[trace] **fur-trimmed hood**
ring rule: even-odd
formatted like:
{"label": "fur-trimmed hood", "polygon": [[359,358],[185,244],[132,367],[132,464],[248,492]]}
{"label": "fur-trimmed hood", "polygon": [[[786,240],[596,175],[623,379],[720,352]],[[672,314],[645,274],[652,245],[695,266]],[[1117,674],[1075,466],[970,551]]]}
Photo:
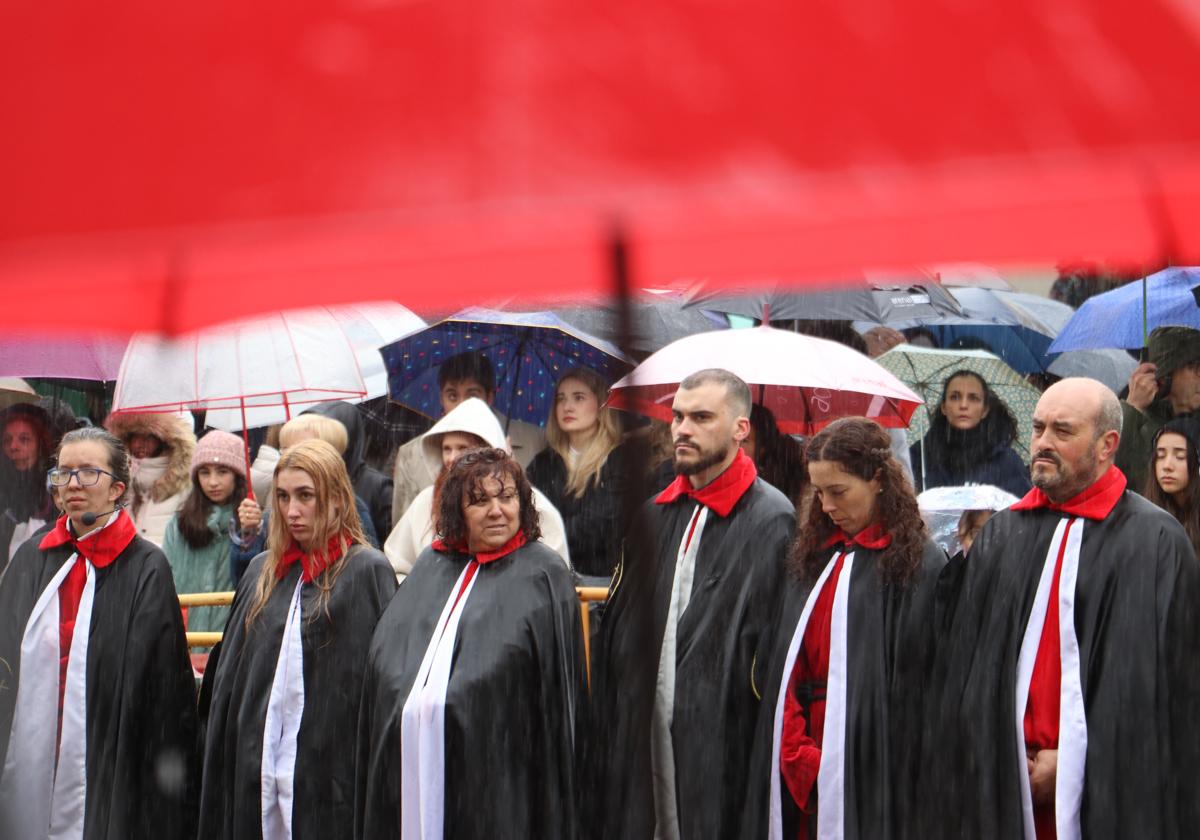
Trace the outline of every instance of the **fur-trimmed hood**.
{"label": "fur-trimmed hood", "polygon": [[[104,426],[127,445],[132,435],[139,433],[154,435],[165,443],[168,461],[166,469],[153,485],[149,495],[151,502],[159,503],[189,489],[191,485],[191,465],[196,443],[190,420],[178,414],[158,412],[123,412],[109,415]],[[134,487],[130,487],[128,496],[133,496]]]}

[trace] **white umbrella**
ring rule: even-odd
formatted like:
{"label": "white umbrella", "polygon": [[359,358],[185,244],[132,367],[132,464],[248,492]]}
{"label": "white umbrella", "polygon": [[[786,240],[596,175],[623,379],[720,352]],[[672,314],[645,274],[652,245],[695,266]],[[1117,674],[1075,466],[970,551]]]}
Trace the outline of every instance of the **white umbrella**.
{"label": "white umbrella", "polygon": [[387,394],[387,376],[378,347],[425,327],[423,320],[393,301],[287,311],[210,328],[172,340],[150,335],[135,336],[125,354],[114,397],[114,411],[206,409],[208,426],[234,431],[252,428],[287,421],[297,406],[338,399],[362,400]]}
{"label": "white umbrella", "polygon": [[934,488],[923,492],[917,498],[919,508],[934,541],[952,555],[962,548],[958,538],[958,524],[962,514],[967,510],[976,511],[985,510],[996,511],[1004,509],[1018,501],[1017,497],[997,487],[990,485],[964,485]]}

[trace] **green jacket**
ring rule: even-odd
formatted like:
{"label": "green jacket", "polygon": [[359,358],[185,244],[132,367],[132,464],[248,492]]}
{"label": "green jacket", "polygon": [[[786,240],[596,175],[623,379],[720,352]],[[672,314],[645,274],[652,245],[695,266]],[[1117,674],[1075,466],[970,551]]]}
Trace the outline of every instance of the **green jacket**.
{"label": "green jacket", "polygon": [[1127,478],[1129,489],[1139,493],[1144,493],[1147,481],[1152,474],[1150,468],[1153,440],[1159,428],[1174,417],[1174,411],[1168,399],[1162,398],[1151,403],[1144,413],[1122,400],[1123,424],[1119,447],[1115,462]]}
{"label": "green jacket", "polygon": [[[229,591],[234,588],[230,575],[229,560],[230,543],[228,528],[234,512],[231,504],[212,508],[208,522],[209,529],[215,534],[213,539],[206,547],[194,548],[183,539],[178,526],[178,512],[173,516],[167,527],[162,548],[168,559],[178,593],[191,593]],[[230,611],[230,607],[192,607],[187,612],[187,630],[193,632],[222,631]]]}

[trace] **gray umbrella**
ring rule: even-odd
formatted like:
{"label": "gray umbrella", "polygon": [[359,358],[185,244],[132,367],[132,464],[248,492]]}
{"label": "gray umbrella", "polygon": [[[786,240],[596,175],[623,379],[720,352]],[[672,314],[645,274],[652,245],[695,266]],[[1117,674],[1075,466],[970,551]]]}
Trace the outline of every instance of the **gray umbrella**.
{"label": "gray umbrella", "polygon": [[[684,308],[683,301],[674,296],[637,296],[630,301],[633,333],[630,344],[625,350],[640,354],[650,354],[683,337],[729,327],[727,321],[721,316],[709,317],[698,309]],[[619,310],[616,301],[554,309],[553,313],[569,324],[589,334],[616,344],[622,340]]]}
{"label": "gray umbrella", "polygon": [[877,278],[864,279],[836,288],[813,291],[799,291],[768,286],[755,291],[701,290],[692,294],[687,307],[762,319],[765,305],[771,321],[801,320],[867,321],[879,324],[964,315],[960,305],[948,291],[936,283],[921,277]]}
{"label": "gray umbrella", "polygon": [[1088,377],[1099,380],[1116,393],[1120,393],[1127,384],[1132,373],[1139,363],[1124,350],[1110,348],[1106,349],[1069,351],[1062,354],[1049,365],[1048,372],[1059,377]]}

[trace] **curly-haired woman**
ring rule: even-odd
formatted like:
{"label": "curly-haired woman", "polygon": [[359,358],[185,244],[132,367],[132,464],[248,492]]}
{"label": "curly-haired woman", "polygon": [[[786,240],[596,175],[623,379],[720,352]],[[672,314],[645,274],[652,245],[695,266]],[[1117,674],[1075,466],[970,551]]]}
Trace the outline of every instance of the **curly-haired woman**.
{"label": "curly-haired woman", "polygon": [[578,837],[576,805],[576,725],[587,690],[579,607],[569,573],[558,554],[540,541],[531,487],[519,464],[502,449],[474,449],[458,458],[441,479],[435,530],[439,538],[421,556],[379,623],[371,647],[361,709],[358,748],[356,837],[555,838]]}
{"label": "curly-haired woman", "polygon": [[922,689],[932,664],[935,584],[947,557],[928,536],[910,485],[891,449],[888,434],[871,420],[848,418],[833,423],[809,441],[807,456],[811,490],[792,551],[790,574],[767,668],[755,669],[763,697],[747,814],[745,838],[843,836],[845,826],[856,826],[854,837],[891,837],[899,825],[911,825],[915,800],[910,782],[917,775],[923,705]]}

